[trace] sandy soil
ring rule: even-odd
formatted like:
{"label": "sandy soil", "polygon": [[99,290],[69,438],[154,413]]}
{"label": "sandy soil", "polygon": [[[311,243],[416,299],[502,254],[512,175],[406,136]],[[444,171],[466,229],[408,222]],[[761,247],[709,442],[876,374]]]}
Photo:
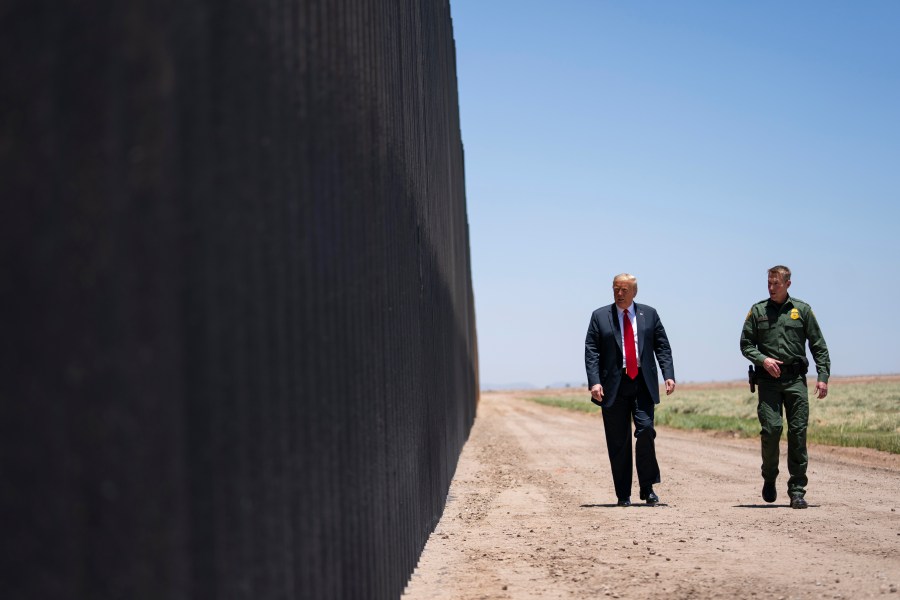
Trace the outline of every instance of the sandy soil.
{"label": "sandy soil", "polygon": [[[758,441],[659,428],[656,446],[664,483],[654,487],[663,502],[655,508],[638,503],[628,508],[616,507],[600,416],[547,407],[497,392],[482,395],[477,420],[460,460],[442,520],[430,538],[406,592],[405,599],[688,598],[900,598],[900,456],[875,451],[811,446],[807,510],[791,510],[787,503],[783,447],[778,501],[770,506],[761,500]],[[633,499],[637,501],[636,476]]]}

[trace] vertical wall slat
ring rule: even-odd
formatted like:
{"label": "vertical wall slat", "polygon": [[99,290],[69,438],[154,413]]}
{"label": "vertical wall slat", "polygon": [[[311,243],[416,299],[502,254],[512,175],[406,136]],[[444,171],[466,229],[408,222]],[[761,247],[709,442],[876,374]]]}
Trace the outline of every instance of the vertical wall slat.
{"label": "vertical wall slat", "polygon": [[460,451],[475,417],[477,374],[474,311],[452,27],[448,0],[129,0],[86,3],[10,0],[0,10],[0,349],[0,550],[0,598],[24,598],[397,598],[441,513]]}

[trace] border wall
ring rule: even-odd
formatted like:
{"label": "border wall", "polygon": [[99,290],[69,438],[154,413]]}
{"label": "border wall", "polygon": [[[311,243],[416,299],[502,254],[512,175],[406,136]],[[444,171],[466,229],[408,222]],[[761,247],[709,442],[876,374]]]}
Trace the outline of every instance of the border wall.
{"label": "border wall", "polygon": [[448,0],[99,0],[92,2],[13,0],[0,4],[0,517],[0,598],[18,599],[165,599],[398,598],[441,514],[458,457],[474,419],[477,390],[476,340],[452,29]]}

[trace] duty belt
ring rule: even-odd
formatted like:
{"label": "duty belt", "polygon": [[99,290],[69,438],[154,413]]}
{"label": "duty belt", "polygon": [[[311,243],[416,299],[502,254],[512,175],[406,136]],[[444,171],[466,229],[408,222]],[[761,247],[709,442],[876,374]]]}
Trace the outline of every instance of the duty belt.
{"label": "duty belt", "polygon": [[[797,363],[779,365],[780,369],[782,375],[792,376],[799,375],[806,375],[808,372],[808,365],[803,362]],[[761,368],[756,370],[760,377],[772,379],[771,375],[764,369]]]}

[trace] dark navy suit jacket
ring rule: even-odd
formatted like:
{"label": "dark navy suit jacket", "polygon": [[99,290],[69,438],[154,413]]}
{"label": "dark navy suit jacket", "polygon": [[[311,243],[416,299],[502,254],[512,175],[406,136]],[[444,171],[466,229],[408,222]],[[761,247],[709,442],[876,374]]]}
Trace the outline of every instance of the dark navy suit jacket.
{"label": "dark navy suit jacket", "polygon": [[[597,383],[602,385],[604,393],[602,403],[590,398],[596,404],[609,408],[615,401],[623,372],[623,358],[622,335],[616,305],[612,304],[597,309],[592,314],[585,341],[585,364],[589,389]],[[634,303],[636,316],[639,363],[642,375],[655,404],[659,403],[659,383],[656,363],[658,360],[664,379],[675,379],[671,349],[666,333],[655,309],[646,305]]]}

